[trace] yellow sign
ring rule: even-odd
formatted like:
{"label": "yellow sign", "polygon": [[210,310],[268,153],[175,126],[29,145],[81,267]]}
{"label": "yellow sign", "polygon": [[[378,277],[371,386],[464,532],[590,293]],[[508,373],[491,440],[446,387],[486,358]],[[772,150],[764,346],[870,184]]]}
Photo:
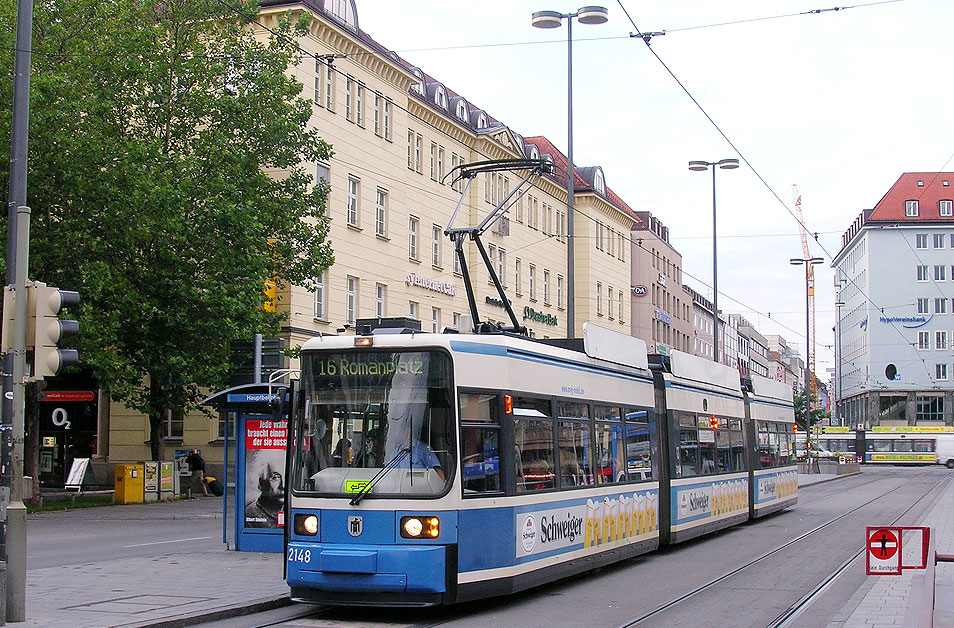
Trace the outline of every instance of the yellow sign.
{"label": "yellow sign", "polygon": [[871,454],[871,461],[893,461],[926,462],[932,462],[936,461],[936,456],[933,454]]}
{"label": "yellow sign", "polygon": [[270,312],[276,312],[277,290],[277,283],[273,278],[265,282],[264,292],[266,299],[263,304],[263,310]]}
{"label": "yellow sign", "polygon": [[345,480],[345,493],[356,493],[367,492],[367,488],[370,483],[370,480]]}
{"label": "yellow sign", "polygon": [[837,426],[833,427],[823,427],[823,433],[829,434],[840,433],[847,433],[851,430],[847,427],[843,426],[840,427]]}
{"label": "yellow sign", "polygon": [[941,433],[954,432],[954,427],[948,426],[875,426],[871,428],[871,432],[892,433]]}

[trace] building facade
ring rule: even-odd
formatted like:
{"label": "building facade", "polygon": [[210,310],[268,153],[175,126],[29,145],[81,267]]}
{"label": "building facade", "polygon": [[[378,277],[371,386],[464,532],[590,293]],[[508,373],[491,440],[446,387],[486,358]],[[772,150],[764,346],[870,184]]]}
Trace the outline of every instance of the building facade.
{"label": "building facade", "polygon": [[835,395],[838,416],[848,426],[901,425],[953,425],[952,347],[954,303],[954,210],[954,173],[903,173],[873,209],[864,211],[842,236],[842,248],[833,261],[839,306],[837,310]]}

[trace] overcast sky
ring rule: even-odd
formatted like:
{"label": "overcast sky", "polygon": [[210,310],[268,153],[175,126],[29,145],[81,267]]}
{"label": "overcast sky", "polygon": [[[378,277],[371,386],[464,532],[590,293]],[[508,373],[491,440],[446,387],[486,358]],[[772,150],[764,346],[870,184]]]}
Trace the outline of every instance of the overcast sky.
{"label": "overcast sky", "polygon": [[[752,166],[717,172],[720,310],[743,314],[764,333],[782,335],[801,353],[805,353],[805,268],[790,265],[789,259],[803,256],[794,209],[793,184],[799,185],[805,222],[819,239],[810,243],[812,255],[830,260],[840,250],[842,234],[863,209],[872,208],[903,172],[954,170],[954,83],[952,79],[954,3],[949,0],[907,0],[838,5],[828,0],[773,1],[627,0],[607,5],[610,21],[598,26],[574,24],[574,160],[578,166],[602,165],[607,182],[633,209],[650,211],[669,227],[671,243],[683,256],[684,282],[711,298],[712,268],[712,173],[688,171],[687,161],[741,158]],[[579,5],[519,0],[477,2],[356,0],[360,28],[523,136],[545,135],[566,152],[566,27],[546,31],[530,26],[534,10],[575,11]],[[833,364],[834,289],[830,265],[816,266],[817,363],[820,376]],[[628,37],[637,31],[667,33],[652,38],[650,51],[642,39]],[[725,135],[727,141],[692,100],[693,97]]]}

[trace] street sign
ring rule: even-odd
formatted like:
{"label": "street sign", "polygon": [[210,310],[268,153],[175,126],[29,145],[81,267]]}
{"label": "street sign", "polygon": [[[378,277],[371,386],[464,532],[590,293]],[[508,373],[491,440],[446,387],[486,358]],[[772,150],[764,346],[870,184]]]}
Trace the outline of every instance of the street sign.
{"label": "street sign", "polygon": [[866,574],[871,575],[900,575],[902,570],[901,561],[901,529],[897,527],[875,527],[867,526],[866,531]]}

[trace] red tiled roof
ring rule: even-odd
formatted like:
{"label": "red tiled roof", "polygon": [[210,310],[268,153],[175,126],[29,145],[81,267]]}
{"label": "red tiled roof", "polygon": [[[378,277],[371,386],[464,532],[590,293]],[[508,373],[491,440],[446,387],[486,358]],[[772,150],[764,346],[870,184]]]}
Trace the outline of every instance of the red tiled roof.
{"label": "red tiled roof", "polygon": [[[886,221],[890,222],[907,221],[954,221],[954,217],[941,217],[939,213],[938,200],[954,200],[954,172],[939,173],[925,172],[914,173],[904,173],[875,206],[867,221]],[[905,217],[905,201],[918,200],[918,217]]]}

